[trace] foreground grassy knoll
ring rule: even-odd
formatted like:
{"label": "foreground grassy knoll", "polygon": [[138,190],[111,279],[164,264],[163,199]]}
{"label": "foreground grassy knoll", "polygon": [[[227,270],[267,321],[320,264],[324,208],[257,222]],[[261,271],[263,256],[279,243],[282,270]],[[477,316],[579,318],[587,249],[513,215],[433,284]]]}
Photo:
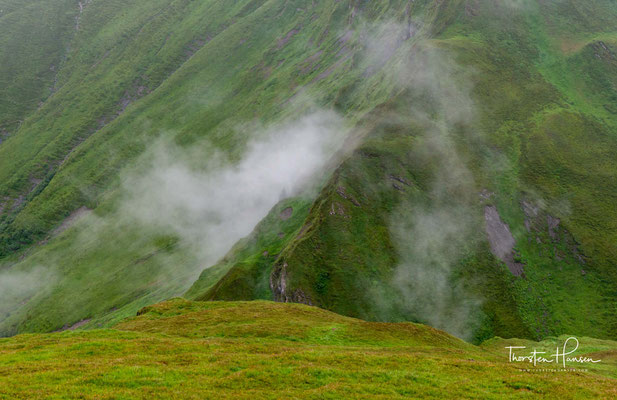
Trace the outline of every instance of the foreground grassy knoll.
{"label": "foreground grassy knoll", "polygon": [[[498,338],[481,347],[468,344],[445,333],[423,325],[408,323],[372,323],[342,316],[310,306],[259,301],[249,302],[190,302],[180,298],[143,309],[137,317],[126,320],[113,329],[22,335],[0,341],[0,398],[350,398],[499,398],[543,396],[547,398],[609,398],[617,395],[615,379],[601,370],[590,369],[586,372],[559,372],[521,371],[521,365],[509,364]],[[609,359],[617,354],[617,342],[580,340],[589,344],[580,354],[601,349],[604,358]]]}

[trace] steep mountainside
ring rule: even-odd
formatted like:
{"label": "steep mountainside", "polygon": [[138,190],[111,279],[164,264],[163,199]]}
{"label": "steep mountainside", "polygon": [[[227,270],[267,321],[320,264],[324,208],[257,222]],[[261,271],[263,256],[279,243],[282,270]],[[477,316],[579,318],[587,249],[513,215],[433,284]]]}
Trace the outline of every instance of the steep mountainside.
{"label": "steep mountainside", "polygon": [[[0,333],[45,332],[71,327],[109,327],[147,305],[178,295],[201,300],[238,300],[261,299],[312,304],[343,314],[370,320],[422,322],[477,342],[495,336],[537,339],[566,333],[614,339],[617,331],[617,208],[617,5],[611,1],[454,0],[450,1],[292,1],[93,0],[89,1],[0,1],[0,57],[12,60],[0,67],[0,112],[0,301]],[[25,43],[41,49],[34,58]]]}
{"label": "steep mountainside", "polygon": [[78,11],[74,1],[60,0],[45,1],[35,0],[2,0],[0,4],[0,54],[2,54],[2,62],[0,66],[0,142],[17,130],[26,117],[44,103],[56,88],[55,79],[57,71],[62,67],[67,47],[72,39]]}
{"label": "steep mountainside", "polygon": [[[476,340],[494,335],[540,337],[568,332],[613,338],[615,330],[615,207],[615,165],[610,155],[615,153],[615,115],[611,110],[616,94],[615,20],[596,13],[601,10],[615,17],[615,8],[606,3],[531,3],[508,9],[506,3],[496,9],[487,2],[453,3],[449,23],[427,45],[453,53],[459,65],[443,67],[445,60],[434,61],[438,72],[419,71],[402,93],[359,122],[360,127],[372,126],[366,140],[339,166],[314,203],[306,219],[276,257],[259,257],[262,247],[255,247],[249,259],[231,252],[237,266],[226,262],[203,272],[200,281],[207,282],[225,266],[231,270],[213,287],[198,282],[188,295],[200,299],[223,299],[252,297],[251,290],[236,291],[255,275],[268,279],[275,300],[308,302],[349,315],[378,320],[405,319],[419,320]],[[404,67],[421,69],[432,61],[419,62],[411,40],[411,58]],[[473,101],[472,116],[448,118]],[[445,127],[421,120],[427,114],[440,118]],[[450,85],[458,79],[457,90],[440,84]]]}

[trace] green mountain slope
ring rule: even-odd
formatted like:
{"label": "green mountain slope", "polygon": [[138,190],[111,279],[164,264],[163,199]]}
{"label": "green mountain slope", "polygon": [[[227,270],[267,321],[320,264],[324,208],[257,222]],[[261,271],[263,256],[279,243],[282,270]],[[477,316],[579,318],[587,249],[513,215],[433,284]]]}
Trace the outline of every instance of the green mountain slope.
{"label": "green mountain slope", "polygon": [[[615,395],[614,367],[617,343],[580,338],[583,344],[576,355],[601,358],[604,364],[591,364],[586,372],[542,372],[539,367],[529,367],[508,362],[508,356],[502,345],[515,345],[495,340],[481,347],[473,346],[438,330],[410,323],[371,323],[341,316],[314,307],[266,302],[192,302],[176,299],[143,309],[139,316],[120,323],[113,329],[47,334],[28,334],[0,340],[0,394],[8,398],[54,397],[73,398],[272,398],[291,397],[314,398],[485,398],[489,399],[542,397],[551,399],[588,398],[609,398]],[[516,345],[550,346],[554,343],[516,342]],[[600,365],[613,365],[613,370],[603,369]]]}
{"label": "green mountain slope", "polygon": [[[204,267],[181,244],[176,249],[169,248],[167,239],[171,233],[141,229],[112,215],[118,201],[119,171],[144,151],[148,144],[161,137],[171,138],[180,146],[197,148],[206,137],[209,145],[235,158],[251,133],[234,129],[257,115],[263,123],[279,120],[306,108],[303,100],[292,108],[281,106],[312,81],[315,89],[335,85],[317,95],[332,96],[346,83],[339,80],[336,71],[348,69],[349,59],[338,32],[329,28],[347,24],[348,4],[318,3],[315,10],[300,12],[285,2],[240,2],[230,8],[228,2],[210,2],[199,5],[189,2],[133,3],[129,6],[92,2],[84,10],[81,22],[83,36],[77,35],[66,68],[60,72],[62,88],[24,125],[18,135],[2,144],[0,158],[1,180],[7,197],[2,227],[6,267],[15,273],[27,272],[42,267],[59,270],[57,283],[47,292],[36,285],[35,295],[19,293],[2,324],[5,334],[25,330],[51,330],[95,316],[99,318],[136,300],[126,312],[130,314],[150,302],[183,292],[196,277],[194,272]],[[63,238],[47,234],[66,218],[73,220],[71,211],[84,207],[97,211],[80,223],[84,228],[69,229]],[[324,48],[320,63],[307,69],[306,46],[318,43]],[[46,245],[27,250],[23,262],[10,254],[34,241]],[[311,27],[285,40],[286,35],[300,25]],[[188,60],[157,88],[159,82],[184,60]],[[135,100],[139,93],[145,97],[124,109],[125,102]],[[156,80],[145,73],[145,65],[156,73]],[[375,93],[375,102],[384,100],[387,93]],[[272,21],[276,30],[263,24],[263,20]],[[101,228],[93,221],[106,220]],[[169,53],[157,54],[160,46]],[[324,101],[312,95],[311,101]],[[96,236],[89,230],[95,224]]]}
{"label": "green mountain slope", "polygon": [[[423,322],[476,342],[495,336],[537,339],[565,333],[615,339],[617,212],[613,206],[616,194],[617,6],[609,0],[541,2],[476,0],[439,2],[291,1],[93,1],[80,5],[55,2],[54,36],[46,58],[31,66],[60,65],[30,89],[44,102],[35,109],[33,95],[15,99],[19,112],[6,120],[25,119],[0,146],[0,282],[7,282],[0,308],[0,333],[42,332],[71,327],[109,327],[148,304],[181,294],[200,300],[270,300],[306,303],[367,320]],[[207,171],[219,157],[242,166],[251,143],[275,127],[314,113],[335,111],[343,123],[331,126],[330,136],[349,131],[344,151],[325,162],[316,183],[302,191],[281,195],[252,231],[233,231],[224,250],[212,249],[217,240],[200,230],[184,235],[145,193],[139,208],[152,211],[149,221],[137,220],[125,211],[135,179],[167,168],[156,156],[157,145],[173,154],[168,170],[187,164],[186,170]],[[206,201],[214,196],[191,189],[188,193]],[[7,98],[22,86],[7,86]],[[254,167],[269,159],[267,152]]]}
{"label": "green mountain slope", "polygon": [[[392,101],[359,125],[377,125],[363,144],[343,163],[315,201],[300,233],[286,244],[278,259],[270,265],[273,296],[276,300],[309,302],[349,315],[372,319],[414,319],[478,340],[494,335],[536,337],[567,332],[613,338],[615,297],[614,240],[614,166],[609,155],[614,153],[615,116],[610,109],[615,92],[614,23],[615,8],[604,2],[582,5],[569,2],[530,4],[512,14],[505,3],[495,9],[487,2],[459,3],[448,25],[430,45],[455,53],[457,61],[472,71],[475,121],[466,128],[481,132],[471,136],[462,127],[450,126],[448,145],[427,150],[422,141],[427,129],[405,114],[418,99],[412,96]],[[516,243],[510,254],[512,264],[523,265],[524,277],[516,278],[490,254],[483,226],[482,210],[495,204],[502,220],[508,224]],[[400,218],[399,204],[413,211],[404,234],[412,241],[414,232],[437,241],[422,248],[403,249],[392,234],[392,219]],[[431,185],[445,173],[441,165],[453,156],[449,146],[455,146],[475,180],[462,184],[459,177],[446,169],[445,195],[436,192]],[[222,299],[220,285],[234,287],[235,280],[225,278],[215,288],[187,294],[198,299]],[[405,258],[410,258],[415,281],[400,282],[400,269],[393,268]],[[585,40],[576,51],[563,48],[563,42],[573,40],[571,22]],[[430,111],[446,115],[453,111],[450,105],[439,104]],[[439,284],[447,278],[451,293],[443,297]],[[471,221],[452,211],[458,207],[475,216]],[[474,300],[472,316],[467,306],[461,306],[461,297]],[[468,227],[443,234],[443,227],[461,224]],[[446,257],[446,268],[438,261],[443,251],[456,253]],[[440,93],[431,87],[428,94],[440,102]],[[427,229],[414,225],[414,218],[425,224],[429,215]],[[417,274],[416,266],[432,271],[428,274]],[[456,319],[460,313],[467,313],[463,325]],[[408,295],[408,287],[419,294]],[[201,279],[209,278],[207,269]]]}
{"label": "green mountain slope", "polygon": [[0,2],[0,56],[3,60],[0,66],[0,141],[4,141],[8,136],[16,131],[27,116],[45,102],[48,97],[55,91],[57,71],[61,69],[67,47],[75,32],[75,20],[79,14],[74,1],[48,1],[30,0],[26,1],[4,0]]}

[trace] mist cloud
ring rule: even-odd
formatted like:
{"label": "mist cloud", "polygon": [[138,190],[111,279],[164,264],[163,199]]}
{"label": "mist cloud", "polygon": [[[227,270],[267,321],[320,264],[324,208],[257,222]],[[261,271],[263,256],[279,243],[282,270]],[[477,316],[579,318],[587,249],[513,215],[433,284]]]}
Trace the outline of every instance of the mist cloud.
{"label": "mist cloud", "polygon": [[49,287],[50,283],[54,283],[56,276],[55,269],[41,266],[38,266],[27,271],[18,271],[9,269],[0,271],[0,322],[8,317],[16,308],[25,303],[31,298],[36,295],[42,290]]}
{"label": "mist cloud", "polygon": [[[56,293],[61,302],[71,295],[71,290],[82,290],[77,301],[84,301],[88,307],[81,309],[79,302],[66,311],[68,324],[87,317],[96,318],[104,307],[122,307],[125,303],[98,305],[100,292],[92,291],[92,299],[87,298],[99,279],[114,279],[112,296],[141,295],[140,288],[146,287],[153,292],[152,301],[183,293],[204,269],[213,265],[240,239],[248,235],[261,219],[282,199],[311,191],[323,179],[324,167],[342,147],[346,132],[343,120],[333,111],[316,111],[304,117],[271,127],[238,126],[240,136],[250,140],[236,144],[232,151],[216,149],[210,144],[182,147],[175,145],[169,137],[155,141],[135,163],[121,174],[122,186],[102,200],[101,207],[93,212],[78,211],[65,221],[66,229],[59,229],[57,241],[70,240],[59,257],[44,250],[0,272],[0,333],[14,333],[8,324],[12,314],[20,313],[30,304],[38,305],[48,300],[47,295]],[[146,261],[154,274],[138,280],[125,268],[141,269]],[[85,263],[94,263],[101,256],[101,265],[84,269]],[[40,267],[37,262],[48,258],[48,267]],[[104,258],[107,254],[119,263],[110,262]],[[103,273],[103,265],[109,270]]]}
{"label": "mist cloud", "polygon": [[132,175],[126,179],[124,187],[126,195],[120,210],[125,217],[142,225],[177,235],[201,260],[203,268],[213,264],[228,251],[235,242],[249,233],[277,202],[298,192],[310,185],[316,174],[341,146],[344,136],[342,120],[333,112],[319,111],[292,122],[262,131],[257,130],[248,136],[254,137],[249,141],[239,161],[233,162],[223,153],[212,149],[199,151],[182,149],[168,142],[157,142],[147,156],[149,165],[145,173]]}
{"label": "mist cloud", "polygon": [[473,233],[476,228],[473,205],[478,196],[473,176],[456,147],[455,134],[462,134],[477,139],[479,134],[473,130],[475,110],[471,95],[472,89],[470,77],[474,72],[457,64],[450,54],[418,35],[413,37],[420,29],[407,24],[388,22],[385,27],[373,30],[378,33],[367,41],[368,60],[383,58],[384,51],[388,54],[389,62],[383,69],[395,86],[412,94],[408,112],[424,131],[415,142],[412,156],[422,159],[422,164],[433,166],[426,202],[403,201],[393,213],[390,225],[390,232],[399,260],[393,274],[392,286],[398,290],[399,296],[389,304],[380,304],[386,314],[392,312],[409,316],[463,338],[471,338],[482,301],[467,290],[463,281],[458,278],[458,270],[468,249],[474,246]]}

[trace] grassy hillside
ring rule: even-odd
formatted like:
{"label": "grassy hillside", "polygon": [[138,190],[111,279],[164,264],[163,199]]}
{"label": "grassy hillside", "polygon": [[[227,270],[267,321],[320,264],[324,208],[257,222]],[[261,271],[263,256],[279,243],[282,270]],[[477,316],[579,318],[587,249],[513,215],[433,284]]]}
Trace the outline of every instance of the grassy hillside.
{"label": "grassy hillside", "polygon": [[[123,193],[119,190],[123,168],[132,169],[137,158],[158,138],[164,137],[183,148],[201,149],[205,157],[214,148],[236,158],[254,130],[244,128],[249,121],[266,124],[302,114],[312,104],[329,106],[354,76],[343,77],[350,68],[350,50],[340,38],[349,21],[349,3],[325,2],[300,12],[285,1],[264,3],[239,1],[233,8],[226,2],[133,3],[119,7],[107,2],[91,2],[82,13],[81,27],[60,78],[63,87],[21,129],[18,135],[2,144],[0,157],[0,189],[7,192],[2,227],[6,270],[22,275],[41,268],[54,270],[55,281],[45,282],[35,278],[34,289],[18,293],[1,324],[3,333],[54,330],[86,319],[105,324],[131,314],[148,303],[184,292],[205,266],[171,233],[133,224],[114,214]],[[59,235],[52,232],[65,218],[74,221],[72,212],[83,207],[96,210]],[[387,99],[388,90],[380,90],[358,99],[360,112]],[[318,45],[319,60],[307,61],[306,51]],[[145,73],[145,66],[156,71],[156,80]],[[388,12],[375,7],[374,19]],[[160,46],[171,54],[157,53]],[[276,30],[262,23],[270,20]],[[305,27],[295,35],[296,26]]]}
{"label": "grassy hillside", "polygon": [[[527,398],[535,396],[552,399],[587,398],[609,398],[615,396],[615,372],[592,367],[586,372],[544,372],[532,367],[528,373],[519,365],[509,363],[500,342],[494,341],[482,347],[473,346],[430,327],[408,323],[372,323],[340,316],[314,307],[266,302],[192,302],[176,299],[143,309],[138,317],[126,320],[113,329],[47,334],[28,334],[0,340],[0,396],[7,398],[56,397],[69,398],[296,398],[466,398]],[[579,353],[614,361],[617,350],[616,342],[582,340],[586,347]]]}
{"label": "grassy hillside", "polygon": [[42,1],[38,0],[17,1],[13,0],[2,0],[0,4],[0,56],[3,60],[0,66],[0,143],[17,130],[28,115],[44,103],[55,90],[55,79],[63,64],[66,50],[75,32],[75,19],[79,13],[75,1],[65,0]]}
{"label": "grassy hillside", "polygon": [[[109,327],[146,305],[184,293],[192,299],[215,300],[259,299],[310,303],[346,315],[371,320],[424,322],[477,342],[495,336],[539,339],[565,333],[615,339],[617,211],[613,206],[616,194],[617,6],[608,0],[546,2],[477,0],[440,2],[286,1],[94,1],[78,6],[58,2],[55,7],[67,18],[54,19],[54,32],[68,42],[48,53],[63,60],[55,73],[54,93],[35,109],[20,100],[24,121],[0,147],[0,270],[11,287],[0,306],[0,333],[46,332],[77,324],[85,328]],[[315,109],[335,110],[350,130],[349,152],[327,163],[316,191],[283,196],[261,223],[217,262],[218,254],[201,257],[211,242],[206,236],[197,245],[153,218],[150,224],[137,223],[123,212],[129,178],[156,168],[150,152],[157,142],[186,152],[191,169],[208,170],[210,158],[225,157],[230,163],[241,162],[247,143],[269,127],[309,113]],[[511,246],[499,257],[487,221],[492,214],[497,227],[511,235]],[[48,74],[36,93],[45,93]]]}
{"label": "grassy hillside", "polygon": [[[600,337],[614,337],[615,284],[614,253],[614,193],[615,115],[609,111],[615,95],[614,43],[616,7],[608,2],[576,3],[498,3],[477,1],[456,3],[440,8],[428,47],[446,50],[469,75],[454,76],[440,65],[443,81],[459,87],[452,104],[445,103],[440,89],[416,83],[357,124],[369,128],[368,138],[339,168],[313,204],[308,217],[271,265],[272,299],[312,303],[348,315],[372,319],[410,319],[429,323],[478,341],[495,335],[538,338],[568,332]],[[486,205],[495,205],[504,223],[508,224],[515,242],[511,257],[524,268],[524,276],[515,277],[489,252],[481,214]],[[413,116],[419,113],[447,123],[448,115],[467,105],[455,97],[471,85],[469,102],[474,104],[473,119],[448,126],[443,136],[450,142],[427,150],[425,132],[434,130]],[[422,248],[403,249],[392,229],[393,219],[401,218],[400,207],[408,209],[406,236],[413,243],[415,233],[436,241],[427,245],[432,257],[426,257]],[[421,295],[406,296],[399,280],[401,259],[429,271],[421,285],[405,282]],[[192,289],[187,295],[200,299],[217,298],[213,288],[199,296]],[[443,297],[437,281],[446,278],[450,294]],[[455,169],[474,174],[470,182],[462,182]],[[469,315],[464,324],[451,322],[461,311]],[[401,46],[394,57],[404,58],[414,41],[409,47]],[[460,297],[471,298],[475,305],[461,307]],[[446,257],[446,266],[439,265],[442,252],[454,252]],[[451,211],[461,207],[471,220]],[[436,224],[423,230],[414,222]],[[447,164],[453,155],[462,162]],[[576,48],[566,46],[571,40],[579,44]],[[437,311],[442,321],[431,319]],[[438,297],[439,308],[430,302]],[[284,280],[285,294],[279,289]]]}

